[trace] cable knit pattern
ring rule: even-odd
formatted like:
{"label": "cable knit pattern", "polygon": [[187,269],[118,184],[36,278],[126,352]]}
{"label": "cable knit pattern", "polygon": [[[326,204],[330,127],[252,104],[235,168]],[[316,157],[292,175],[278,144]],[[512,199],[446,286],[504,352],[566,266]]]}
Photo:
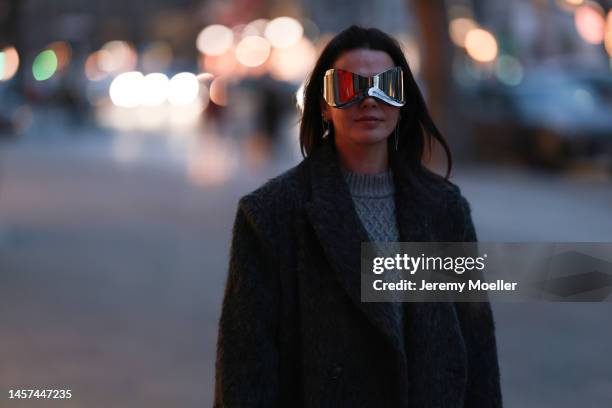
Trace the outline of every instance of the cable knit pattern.
{"label": "cable knit pattern", "polygon": [[396,218],[395,209],[395,191],[393,181],[393,175],[390,169],[382,173],[370,174],[364,174],[351,172],[342,167],[342,173],[351,193],[352,198],[358,215],[362,223],[367,231],[371,241],[390,241],[394,242],[399,240],[399,235]]}
{"label": "cable knit pattern", "polygon": [[[359,218],[366,230],[371,241],[382,242],[398,242],[399,238],[395,209],[395,191],[391,169],[381,173],[370,174],[354,173],[341,166],[341,171],[348,186]],[[395,301],[393,310],[396,324],[403,326],[403,303]],[[381,279],[390,282],[398,282],[402,276],[396,271],[389,271]],[[392,296],[397,294],[392,291]]]}

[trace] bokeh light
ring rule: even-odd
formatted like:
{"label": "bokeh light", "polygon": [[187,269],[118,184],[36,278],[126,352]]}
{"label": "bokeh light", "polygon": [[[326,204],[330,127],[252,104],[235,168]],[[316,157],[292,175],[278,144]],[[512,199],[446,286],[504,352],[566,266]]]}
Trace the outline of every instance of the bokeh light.
{"label": "bokeh light", "polygon": [[209,92],[210,100],[217,105],[222,106],[227,106],[227,80],[222,77],[215,77],[211,83]]}
{"label": "bokeh light", "polygon": [[607,15],[604,42],[605,40],[605,47],[610,57],[612,57],[612,10],[610,10]]}
{"label": "bokeh light", "polygon": [[236,59],[235,50],[231,48],[223,54],[216,56],[206,55],[202,55],[201,60],[201,69],[216,75],[230,75],[235,73],[239,66],[238,62]]}
{"label": "bokeh light", "polygon": [[465,47],[466,37],[469,32],[479,27],[476,22],[470,18],[464,17],[460,17],[452,20],[449,24],[449,32],[451,40],[458,46]]}
{"label": "bokeh light", "polygon": [[498,59],[495,68],[495,74],[499,81],[507,85],[514,86],[519,85],[523,78],[523,68],[520,62],[515,57],[508,55],[501,55]]}
{"label": "bokeh light", "polygon": [[265,28],[264,36],[270,43],[273,47],[280,48],[285,48],[297,43],[303,37],[303,27],[300,22],[293,18],[289,17],[279,17],[270,21]]}
{"label": "bokeh light", "polygon": [[574,20],[576,29],[580,36],[587,42],[591,44],[601,44],[604,39],[604,31],[605,21],[603,12],[600,6],[590,2],[577,8],[575,12]]}
{"label": "bokeh light", "polygon": [[248,36],[241,40],[237,47],[235,52],[236,58],[240,63],[248,67],[256,67],[264,63],[269,57],[271,50],[270,43],[264,38],[257,36]]}
{"label": "bokeh light", "polygon": [[164,103],[169,93],[169,79],[164,73],[150,73],[143,77],[143,92],[141,100],[141,104],[144,106],[158,106]]}
{"label": "bokeh light", "polygon": [[498,50],[497,42],[491,33],[483,29],[477,28],[468,32],[465,42],[465,46],[468,53],[474,60],[481,62],[491,62],[496,58]]}
{"label": "bokeh light", "polygon": [[177,106],[181,106],[189,104],[198,98],[200,86],[198,79],[193,73],[183,72],[173,76],[169,83],[168,101],[173,105]]}
{"label": "bokeh light", "polygon": [[575,90],[573,95],[575,103],[579,106],[585,111],[592,111],[595,106],[595,102],[592,94],[587,89],[579,88]]}
{"label": "bokeh light", "polygon": [[214,56],[220,55],[227,51],[232,46],[234,39],[234,35],[231,29],[223,25],[217,24],[213,24],[203,29],[199,34],[196,41],[197,49],[204,54]]}
{"label": "bokeh light", "polygon": [[18,69],[19,65],[19,56],[15,48],[11,46],[3,48],[0,52],[0,81],[8,81],[14,76]]}
{"label": "bokeh light", "polygon": [[64,70],[68,65],[70,61],[72,53],[71,46],[67,43],[62,41],[58,41],[50,44],[46,49],[52,50],[55,54],[57,58],[58,63],[57,67],[57,71],[60,72]]}
{"label": "bokeh light", "polygon": [[139,72],[128,72],[118,75],[112,82],[109,91],[109,95],[113,104],[119,107],[132,108],[140,105],[143,92],[144,78],[143,74]]}
{"label": "bokeh light", "polygon": [[103,71],[109,73],[121,72],[135,70],[137,63],[137,55],[132,45],[124,41],[110,41],[103,46],[101,50],[107,51],[98,55],[98,68]]}
{"label": "bokeh light", "polygon": [[56,55],[54,51],[50,50],[45,50],[40,52],[34,60],[32,67],[32,71],[34,78],[38,81],[43,81],[48,79],[52,77],[56,71],[58,66],[58,60]]}
{"label": "bokeh light", "polygon": [[91,81],[99,81],[107,77],[108,74],[99,68],[99,62],[101,58],[104,58],[102,54],[108,54],[108,51],[104,50],[100,50],[93,53],[87,57],[84,68],[86,77]]}
{"label": "bokeh light", "polygon": [[316,57],[316,51],[314,46],[308,39],[303,37],[295,44],[289,47],[278,49],[274,49],[270,57],[271,67],[271,75],[278,80],[289,81],[301,81],[310,71],[314,65]]}

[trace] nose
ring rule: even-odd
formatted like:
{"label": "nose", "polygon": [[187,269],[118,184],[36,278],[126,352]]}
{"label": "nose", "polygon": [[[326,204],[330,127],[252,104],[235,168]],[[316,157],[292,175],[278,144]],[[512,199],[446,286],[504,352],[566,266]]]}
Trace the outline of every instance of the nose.
{"label": "nose", "polygon": [[371,107],[376,107],[378,103],[376,99],[373,97],[369,96],[367,97],[361,101],[360,105],[362,108]]}

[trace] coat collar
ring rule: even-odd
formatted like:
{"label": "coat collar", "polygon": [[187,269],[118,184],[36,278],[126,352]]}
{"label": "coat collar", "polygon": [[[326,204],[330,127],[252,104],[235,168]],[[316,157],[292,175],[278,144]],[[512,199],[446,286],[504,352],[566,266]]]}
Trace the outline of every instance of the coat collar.
{"label": "coat collar", "polygon": [[[406,373],[405,367],[406,357],[404,345],[402,341],[401,328],[394,324],[392,304],[387,302],[361,302],[360,260],[361,243],[369,240],[365,229],[358,217],[347,185],[342,175],[337,151],[332,141],[326,140],[309,158],[309,167],[312,192],[311,200],[305,206],[310,221],[339,282],[355,304],[366,316],[371,323],[385,335],[394,349],[401,357],[401,372]],[[431,214],[427,209],[425,196],[416,188],[415,179],[404,166],[393,165],[399,161],[391,161],[396,193],[396,214],[401,241],[416,242],[433,241],[429,227]]]}

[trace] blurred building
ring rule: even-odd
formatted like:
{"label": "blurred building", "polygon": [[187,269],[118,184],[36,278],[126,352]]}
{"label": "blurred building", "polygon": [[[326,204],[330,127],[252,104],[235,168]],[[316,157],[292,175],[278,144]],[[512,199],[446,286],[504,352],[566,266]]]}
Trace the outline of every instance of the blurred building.
{"label": "blurred building", "polygon": [[136,43],[157,36],[181,39],[192,25],[196,23],[193,12],[194,0],[133,0],[128,2],[115,0],[90,0],[86,2],[78,0],[58,0],[51,2],[43,0],[26,0],[20,2],[19,34],[28,50],[34,50],[46,46],[50,41],[59,40],[73,41],[77,44],[85,44],[90,47],[99,47],[103,42],[115,39],[125,39]]}
{"label": "blurred building", "polygon": [[408,18],[407,6],[410,0],[390,0],[382,2],[376,2],[364,0],[343,0],[330,2],[326,0],[302,0],[301,5],[306,15],[311,19],[316,22],[322,32],[337,32],[353,23],[369,27],[376,27],[388,32],[397,33],[408,31],[412,23]]}
{"label": "blurred building", "polygon": [[554,67],[561,66],[571,69],[581,69],[608,70],[609,60],[601,45],[590,44],[580,36],[575,26],[575,4],[590,4],[594,6],[600,5],[603,12],[608,11],[612,5],[612,1],[587,2],[560,0],[534,0],[488,1],[476,0],[474,8],[477,20],[484,26],[491,28],[498,36],[501,52],[513,55],[520,60],[525,67],[529,68],[544,64]]}

